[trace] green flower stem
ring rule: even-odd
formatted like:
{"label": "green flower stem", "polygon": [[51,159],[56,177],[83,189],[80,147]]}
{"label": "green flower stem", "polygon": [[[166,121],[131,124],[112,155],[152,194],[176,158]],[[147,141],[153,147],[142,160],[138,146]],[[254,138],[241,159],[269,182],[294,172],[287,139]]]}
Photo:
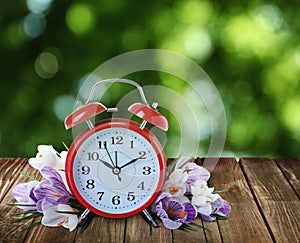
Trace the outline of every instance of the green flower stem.
{"label": "green flower stem", "polygon": [[30,219],[39,217],[43,215],[42,213],[34,213],[34,214],[18,219],[14,219],[16,220],[11,221],[11,223],[15,223]]}
{"label": "green flower stem", "polygon": [[41,221],[39,221],[37,222],[32,224],[27,227],[22,228],[21,231],[22,232],[30,229],[36,226],[41,225]]}
{"label": "green flower stem", "polygon": [[24,172],[19,172],[20,174],[31,179],[32,180],[34,180],[40,182],[40,180],[39,180],[36,178],[35,178]]}

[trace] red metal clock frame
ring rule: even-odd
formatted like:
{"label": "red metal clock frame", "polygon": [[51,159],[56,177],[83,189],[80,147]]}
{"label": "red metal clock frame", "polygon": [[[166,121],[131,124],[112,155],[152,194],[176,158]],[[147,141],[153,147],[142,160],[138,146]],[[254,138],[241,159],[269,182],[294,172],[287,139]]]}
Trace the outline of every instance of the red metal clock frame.
{"label": "red metal clock frame", "polygon": [[[155,199],[158,195],[162,188],[165,178],[166,162],[166,158],[162,147],[160,143],[154,134],[146,128],[142,130],[139,128],[140,124],[134,121],[126,119],[120,118],[115,118],[113,119],[109,119],[103,120],[97,123],[94,129],[87,129],[81,132],[75,139],[71,145],[69,149],[68,154],[66,161],[66,178],[69,186],[72,193],[75,197],[83,206],[87,208],[92,212],[98,215],[109,218],[123,218],[127,217],[132,216],[139,213],[143,210],[150,206]],[[87,139],[95,133],[103,129],[112,128],[126,128],[135,132],[139,134],[145,138],[151,145],[155,151],[159,162],[160,172],[160,176],[158,184],[153,194],[148,201],[138,208],[130,212],[122,214],[117,214],[107,213],[99,210],[88,203],[82,196],[78,190],[76,184],[75,184],[73,167],[77,151],[86,139]]]}

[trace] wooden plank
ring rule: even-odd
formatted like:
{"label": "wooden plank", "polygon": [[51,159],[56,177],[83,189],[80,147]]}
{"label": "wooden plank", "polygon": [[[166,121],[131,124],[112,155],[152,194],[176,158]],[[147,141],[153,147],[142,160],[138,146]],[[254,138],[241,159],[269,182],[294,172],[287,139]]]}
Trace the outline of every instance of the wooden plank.
{"label": "wooden plank", "polygon": [[300,197],[300,159],[276,159],[275,161],[280,168],[298,196],[299,199]]}
{"label": "wooden plank", "polygon": [[[212,172],[209,184],[215,188],[215,190],[227,190],[229,191],[220,195],[230,203],[232,209],[227,220],[218,220],[218,224],[221,236],[222,242],[272,242],[272,239],[267,228],[249,187],[238,162],[233,158],[221,158]],[[220,240],[214,235],[210,236],[206,233],[209,242],[213,242],[216,240]],[[209,166],[209,159],[206,159],[206,165]],[[208,229],[209,225],[207,225]]]}
{"label": "wooden plank", "polygon": [[21,158],[0,158],[0,189],[1,187],[0,194],[0,203],[4,197],[7,193],[11,186],[15,181],[19,175],[19,172],[23,169],[27,162],[27,159]]}
{"label": "wooden plank", "polygon": [[[54,239],[59,239],[59,242],[73,242],[76,234],[77,229],[71,232],[69,232],[69,230],[62,227],[48,227],[40,225],[40,226],[35,227],[29,231],[24,242],[42,242],[46,243],[49,242],[53,242]],[[35,222],[42,220],[40,218],[39,220],[35,220]],[[55,237],[59,236],[59,238]]]}
{"label": "wooden plank", "polygon": [[91,221],[89,225],[86,230],[82,233],[79,232],[80,228],[78,230],[75,240],[75,242],[104,242],[102,243],[111,242],[123,242],[124,240],[125,226],[125,219],[110,219],[102,217],[95,216]]}
{"label": "wooden plank", "polygon": [[157,228],[153,228],[152,231],[152,235],[151,233],[149,224],[145,221],[141,215],[136,215],[127,219],[126,228],[125,238],[125,242],[164,242],[168,243],[172,242],[172,232],[164,227],[159,221],[160,226]]}
{"label": "wooden plank", "polygon": [[299,242],[300,230],[300,203],[299,199],[274,161],[270,159],[241,159],[241,164],[250,185],[260,206],[264,216],[271,230],[276,242]]}
{"label": "wooden plank", "polygon": [[[206,242],[222,242],[218,224],[217,221],[213,222],[210,222],[202,221],[203,226],[210,230],[204,230],[204,231]],[[212,170],[211,174],[211,178],[214,178],[214,174],[218,172],[217,170],[214,172],[210,162],[212,161],[210,160],[206,160],[206,166],[203,165],[203,163],[204,159],[197,158],[195,161],[198,165],[203,166],[209,170],[210,171]],[[215,185],[211,183],[211,179],[210,181],[209,179],[208,184],[210,187],[214,187]]]}
{"label": "wooden plank", "polygon": [[[12,217],[11,214],[13,213],[23,211],[15,207],[7,206],[6,203],[16,203],[12,196],[11,192],[14,186],[20,183],[30,181],[30,179],[17,173],[19,175],[15,181],[11,180],[12,184],[10,186],[10,190],[6,194],[3,199],[1,203],[0,214],[0,239],[4,242],[21,242],[25,239],[27,232],[20,232],[20,228],[29,226],[34,220],[30,220],[24,221],[20,223],[16,223],[12,224],[11,221],[24,216],[16,216]],[[40,175],[38,171],[34,169],[26,162],[26,166],[22,170],[22,171],[35,177],[37,177]],[[6,177],[14,177],[15,170],[8,170]],[[10,162],[12,163],[17,164],[20,162],[20,159],[16,159]]]}
{"label": "wooden plank", "polygon": [[[189,242],[206,242],[206,239],[205,234],[203,230],[199,228],[197,231],[193,231],[185,232],[181,230],[174,230],[173,233],[173,239],[174,243],[183,243],[188,241]],[[202,225],[202,221],[198,216],[193,222],[199,225]]]}
{"label": "wooden plank", "polygon": [[24,242],[42,242],[44,243],[57,241],[62,243],[65,242],[73,242],[76,234],[76,230],[69,232],[69,230],[62,227],[57,227],[53,228],[40,225],[41,226],[34,227],[28,234]]}

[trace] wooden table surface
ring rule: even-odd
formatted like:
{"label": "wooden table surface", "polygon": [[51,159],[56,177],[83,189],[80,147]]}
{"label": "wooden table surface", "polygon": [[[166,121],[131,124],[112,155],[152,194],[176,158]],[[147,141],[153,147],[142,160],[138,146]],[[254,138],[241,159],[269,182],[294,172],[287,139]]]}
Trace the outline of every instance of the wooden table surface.
{"label": "wooden table surface", "polygon": [[95,217],[85,232],[81,234],[78,229],[70,233],[68,229],[39,226],[24,232],[20,232],[19,228],[30,224],[30,221],[24,225],[10,223],[12,213],[20,210],[5,204],[15,202],[10,192],[15,185],[30,180],[18,172],[22,171],[34,176],[38,176],[39,172],[31,168],[25,158],[0,158],[0,200],[1,204],[0,213],[0,242],[129,242],[231,242],[300,242],[300,159],[288,159],[248,158],[242,159],[238,162],[233,158],[221,158],[212,173],[209,182],[217,190],[228,189],[227,193],[222,193],[222,197],[231,203],[232,210],[228,219],[215,222],[203,222],[198,218],[196,222],[210,229],[210,231],[199,230],[188,233],[179,230],[173,231],[168,230],[161,226],[153,229],[151,235],[149,226],[140,215],[124,219],[110,219]]}

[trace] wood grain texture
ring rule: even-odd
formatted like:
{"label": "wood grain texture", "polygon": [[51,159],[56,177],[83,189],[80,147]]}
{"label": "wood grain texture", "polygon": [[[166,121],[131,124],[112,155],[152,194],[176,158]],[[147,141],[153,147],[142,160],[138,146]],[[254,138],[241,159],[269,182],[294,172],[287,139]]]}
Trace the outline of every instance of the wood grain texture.
{"label": "wood grain texture", "polygon": [[171,243],[172,241],[172,232],[164,227],[163,228],[161,222],[159,227],[157,228],[152,228],[152,235],[151,233],[149,224],[145,221],[141,215],[136,215],[127,219],[126,227],[125,242],[140,242],[162,242]]}
{"label": "wood grain texture", "polygon": [[125,226],[125,219],[109,219],[101,217],[93,217],[93,218],[88,227],[83,233],[80,233],[80,229],[79,227],[78,232],[75,239],[75,242],[80,242],[84,243],[89,242],[101,242],[105,243],[110,242],[123,242],[124,240]]}
{"label": "wood grain texture", "polygon": [[[152,235],[150,233],[150,228],[146,221],[139,215],[125,219],[108,219],[96,216],[83,234],[79,233],[80,228],[71,233],[65,228],[52,228],[41,226],[36,227],[26,232],[20,232],[20,227],[30,226],[32,220],[19,224],[11,224],[11,213],[22,210],[5,205],[14,201],[11,195],[12,188],[19,183],[31,181],[17,172],[23,171],[35,177],[41,178],[39,172],[29,166],[26,159],[17,158],[13,159],[0,158],[0,183],[1,189],[0,220],[0,242],[122,242],[221,242],[272,242],[271,236],[278,242],[299,242],[300,229],[299,170],[300,159],[282,159],[278,160],[266,159],[242,159],[238,164],[235,159],[225,158],[221,159],[211,174],[210,186],[214,186],[216,190],[228,189],[229,191],[220,195],[231,203],[232,210],[228,220],[219,220],[215,222],[203,222],[203,225],[211,230],[186,233],[180,230],[170,231],[163,227],[161,223],[159,228],[153,228]],[[208,163],[209,159],[205,159],[207,167],[214,168]],[[196,222],[201,224],[199,217]],[[195,161],[201,163],[199,159]]]}
{"label": "wood grain texture", "polygon": [[[174,243],[186,243],[187,241],[192,243],[195,242],[206,242],[205,234],[203,229],[197,228],[197,231],[192,231],[186,232],[179,230],[174,230],[173,233],[173,239]],[[202,225],[202,222],[200,218],[199,217],[194,220],[194,223],[197,223],[198,225]]]}
{"label": "wood grain texture", "polygon": [[29,242],[27,243],[36,242],[51,243],[55,241],[58,242],[62,243],[66,242],[73,242],[76,234],[76,230],[72,231],[74,232],[69,232],[69,230],[62,227],[58,227],[54,228],[49,227],[37,226],[30,231],[26,238],[24,242]]}
{"label": "wood grain texture", "polygon": [[24,167],[25,166],[28,159],[20,158],[0,158],[0,202],[1,202],[3,198],[7,193],[11,186],[15,181],[20,174],[19,173]]}
{"label": "wood grain texture", "polygon": [[280,168],[298,196],[299,199],[300,197],[300,160],[298,159],[276,159],[275,161]]}
{"label": "wood grain texture", "polygon": [[[215,190],[228,190],[228,192],[221,194],[222,198],[226,200],[230,203],[232,209],[227,220],[218,220],[218,223],[222,241],[225,242],[273,242],[264,221],[260,213],[258,206],[255,202],[239,164],[234,158],[221,158],[212,173],[209,182],[210,186],[214,186]],[[214,237],[209,240],[214,242]]]}
{"label": "wood grain texture", "polygon": [[[4,197],[1,203],[0,214],[0,238],[1,242],[23,242],[26,236],[27,232],[22,232],[19,230],[23,227],[28,227],[34,220],[28,220],[21,223],[11,223],[12,220],[19,218],[24,216],[12,216],[12,212],[13,213],[22,211],[16,207],[8,206],[7,203],[16,203],[12,196],[11,192],[14,186],[20,183],[26,182],[30,181],[30,179],[17,173],[19,175],[12,185],[11,185],[10,189]],[[40,175],[38,171],[30,167],[27,162],[22,170],[24,172],[35,177],[37,177]],[[20,161],[16,158],[15,163],[16,167]],[[11,174],[11,178],[15,175]],[[13,169],[9,171],[14,171]],[[6,175],[9,177],[9,174]]]}
{"label": "wood grain texture", "polygon": [[241,164],[251,188],[253,191],[265,218],[271,230],[274,237],[277,242],[299,242],[300,230],[300,203],[299,199],[292,188],[275,162],[271,159],[241,159]]}

